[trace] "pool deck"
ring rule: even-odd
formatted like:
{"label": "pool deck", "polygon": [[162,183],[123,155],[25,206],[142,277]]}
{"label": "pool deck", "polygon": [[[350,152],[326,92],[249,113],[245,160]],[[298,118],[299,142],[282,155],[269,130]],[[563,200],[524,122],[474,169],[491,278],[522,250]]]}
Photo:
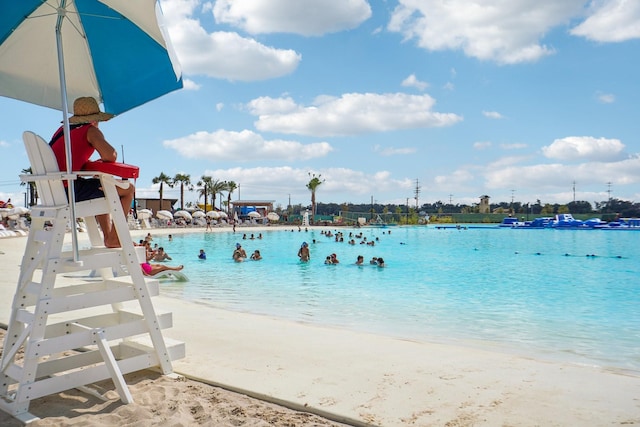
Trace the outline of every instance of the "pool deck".
{"label": "pool deck", "polygon": [[[161,296],[154,300],[157,311],[173,311],[174,327],[165,331],[166,337],[186,342],[187,358],[174,362],[174,370],[189,377],[297,408],[302,408],[356,425],[405,426],[442,425],[507,426],[640,425],[640,377],[635,373],[615,372],[593,367],[550,362],[485,349],[404,340],[300,323],[246,313],[232,312]],[[0,239],[0,323],[7,324],[26,237]],[[190,232],[204,229],[152,229],[131,232],[136,239],[150,231],[153,235]],[[251,232],[262,232],[268,228],[250,227]],[[221,228],[214,232],[230,232],[231,228]]]}

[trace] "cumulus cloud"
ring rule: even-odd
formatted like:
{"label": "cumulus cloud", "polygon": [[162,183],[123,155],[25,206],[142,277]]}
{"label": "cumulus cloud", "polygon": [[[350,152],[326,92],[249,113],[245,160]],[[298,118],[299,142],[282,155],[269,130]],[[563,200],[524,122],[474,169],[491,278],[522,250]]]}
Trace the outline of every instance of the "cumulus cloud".
{"label": "cumulus cloud", "polygon": [[181,138],[164,141],[163,145],[176,151],[181,155],[187,158],[207,158],[213,161],[230,161],[285,160],[289,161],[300,160],[306,160],[324,156],[334,150],[328,142],[305,144],[296,141],[278,140],[266,140],[260,135],[248,130],[238,132],[222,130],[218,130],[211,133],[202,131]]}
{"label": "cumulus cloud", "polygon": [[286,33],[292,33],[307,36],[315,36],[347,30],[355,28],[371,17],[372,11],[367,1],[362,0],[217,0],[213,8],[213,13],[217,22],[227,24],[238,27],[251,34]]}
{"label": "cumulus cloud", "polygon": [[490,0],[470,2],[466,0],[425,0],[418,2],[411,0],[399,0],[399,4],[394,10],[388,25],[390,31],[401,33],[406,40],[415,40],[419,47],[432,51],[451,50],[461,50],[468,56],[482,60],[488,60],[503,64],[534,62],[543,57],[554,53],[554,49],[539,42],[554,26],[562,24],[581,11],[585,0],[514,0],[510,1]]}
{"label": "cumulus cloud", "polygon": [[365,133],[390,131],[394,130],[450,126],[462,120],[462,117],[452,113],[440,113],[431,111],[436,101],[428,95],[409,95],[401,93],[378,94],[372,93],[347,93],[338,98],[325,96],[318,97],[311,106],[298,105],[290,98],[278,99],[263,97],[251,101],[248,106],[251,113],[259,117],[254,126],[261,131],[320,136],[356,135]]}
{"label": "cumulus cloud", "polygon": [[[632,156],[616,162],[599,162],[589,161],[582,163],[569,165],[560,163],[544,164],[540,163],[526,164],[532,158],[522,157],[513,157],[503,158],[484,165],[465,165],[447,174],[434,177],[435,188],[446,188],[447,192],[459,192],[466,195],[473,190],[483,192],[498,200],[506,200],[514,189],[518,192],[516,199],[524,203],[541,199],[546,203],[567,203],[572,197],[572,188],[575,182],[579,190],[578,199],[587,200],[602,200],[601,196],[605,194],[607,183],[611,183],[616,186],[640,184],[640,156]],[[593,189],[603,188],[601,195]]]}
{"label": "cumulus cloud", "polygon": [[500,119],[504,118],[503,115],[498,112],[492,111],[483,111],[482,114],[486,117],[492,119]]}
{"label": "cumulus cloud", "polygon": [[[310,168],[285,166],[269,167],[262,167],[246,168],[237,167],[222,169],[212,169],[204,171],[205,175],[241,183],[242,191],[242,198],[251,199],[273,199],[274,197],[291,198],[292,204],[302,203],[304,207],[310,203],[310,194],[306,186],[309,181],[309,174]],[[410,193],[415,184],[413,180],[406,178],[395,178],[390,172],[385,170],[368,173],[346,168],[313,168],[314,172],[321,175],[324,182],[318,189],[316,195],[318,201],[331,202],[353,202],[359,200],[369,200],[370,195],[376,192],[381,193],[390,191],[397,192],[405,191]],[[388,201],[379,200],[382,204]],[[157,189],[153,194],[157,195]]]}
{"label": "cumulus cloud", "polygon": [[586,136],[582,137],[572,136],[554,140],[551,145],[542,147],[542,151],[545,156],[552,159],[566,160],[585,159],[604,161],[620,159],[625,147],[619,139],[596,138]]}
{"label": "cumulus cloud", "polygon": [[456,170],[448,175],[439,175],[434,178],[434,181],[437,186],[446,186],[446,188],[452,190],[460,188],[465,185],[474,181],[476,178],[473,172],[473,168],[465,168]]}
{"label": "cumulus cloud", "polygon": [[190,79],[184,78],[183,81],[183,88],[186,90],[199,90],[201,87],[201,85],[197,84],[197,83]]}
{"label": "cumulus cloud", "polygon": [[428,83],[418,80],[414,73],[412,74],[402,81],[401,85],[404,87],[414,87],[421,91],[425,90],[429,85]]}
{"label": "cumulus cloud", "polygon": [[418,151],[414,148],[410,147],[403,148],[389,147],[383,147],[379,145],[374,145],[374,152],[376,152],[383,156],[401,155],[412,154]]}
{"label": "cumulus cloud", "polygon": [[588,17],[580,24],[571,30],[570,33],[577,36],[581,36],[593,41],[602,42],[620,42],[640,38],[640,2],[631,0],[611,0],[607,1],[594,1]]}
{"label": "cumulus cloud", "polygon": [[[216,32],[208,33],[197,19],[192,17],[199,2],[192,0],[165,0],[162,4],[166,25],[184,74],[189,75],[200,75],[237,81],[257,81],[279,77],[292,73],[298,66],[301,60],[301,55],[291,49],[280,49],[264,45],[254,39],[243,37],[234,32]],[[260,64],[259,68],[254,64]]]}
{"label": "cumulus cloud", "polygon": [[597,162],[588,162],[572,165],[566,165],[557,163],[551,164],[541,164],[525,166],[520,165],[498,169],[487,169],[484,174],[486,188],[497,189],[516,188],[544,190],[550,189],[555,190],[562,188],[568,189],[575,180],[580,186],[595,185],[600,185],[604,187],[607,182],[620,185],[626,185],[640,182],[640,158],[634,157],[620,161],[607,163]]}

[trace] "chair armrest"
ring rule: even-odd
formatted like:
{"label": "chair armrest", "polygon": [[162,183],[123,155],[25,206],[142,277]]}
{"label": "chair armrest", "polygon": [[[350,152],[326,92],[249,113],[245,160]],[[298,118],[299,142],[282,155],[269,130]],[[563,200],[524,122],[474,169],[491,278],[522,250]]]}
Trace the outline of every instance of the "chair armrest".
{"label": "chair armrest", "polygon": [[130,182],[126,180],[115,178],[112,174],[96,171],[90,171],[83,170],[75,173],[79,176],[97,177],[100,178],[102,183],[107,184],[113,185],[125,189],[130,186]]}
{"label": "chair armrest", "polygon": [[68,174],[61,172],[53,172],[55,173],[50,173],[42,175],[26,174],[19,175],[22,182],[48,181],[55,180],[74,180],[77,178],[77,174],[73,173],[72,174]]}

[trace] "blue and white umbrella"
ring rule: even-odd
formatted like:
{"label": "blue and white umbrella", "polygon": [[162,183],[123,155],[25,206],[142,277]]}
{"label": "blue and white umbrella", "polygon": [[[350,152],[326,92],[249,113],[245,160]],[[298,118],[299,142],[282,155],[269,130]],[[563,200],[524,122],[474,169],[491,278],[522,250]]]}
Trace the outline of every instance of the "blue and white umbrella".
{"label": "blue and white umbrella", "polygon": [[91,96],[103,103],[105,111],[117,115],[182,87],[181,72],[162,22],[160,7],[157,0],[21,0],[3,2],[0,18],[0,95],[55,109],[69,111],[69,105],[78,97]]}
{"label": "blue and white umbrella", "polygon": [[[68,170],[70,174],[71,163],[68,116],[70,100],[89,95],[102,103],[105,111],[117,115],[182,87],[181,72],[162,22],[158,0],[16,0],[3,2],[0,18],[0,95],[51,108],[62,110]],[[69,186],[72,219],[75,223],[75,209],[73,195],[73,180]],[[78,259],[77,236],[73,232],[74,248],[74,260]]]}

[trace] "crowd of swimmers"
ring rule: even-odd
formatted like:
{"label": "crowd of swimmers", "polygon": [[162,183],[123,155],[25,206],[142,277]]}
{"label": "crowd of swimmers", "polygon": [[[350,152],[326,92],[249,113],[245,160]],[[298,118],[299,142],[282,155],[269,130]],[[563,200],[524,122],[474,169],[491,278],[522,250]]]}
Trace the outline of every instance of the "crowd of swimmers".
{"label": "crowd of swimmers", "polygon": [[[167,270],[181,270],[184,266],[172,267],[162,264],[150,264],[153,262],[159,262],[172,261],[173,259],[165,250],[165,249],[157,244],[152,246],[153,239],[150,233],[136,245],[145,247],[146,261],[142,267],[145,274],[152,275],[160,271]],[[258,261],[263,259],[260,250],[256,248],[249,256],[240,242],[236,243],[231,256],[234,262],[242,262],[248,259],[254,261]],[[355,245],[357,239],[361,245],[373,246],[380,241],[378,237],[368,240],[361,232],[357,233],[349,232],[347,244]],[[311,254],[309,243],[303,242],[298,250],[297,255],[300,261],[305,263],[311,261]],[[336,242],[341,243],[345,241],[344,233],[340,231],[321,230],[320,234],[325,237],[331,239]],[[324,264],[331,265],[341,264],[336,253],[331,253],[325,257]],[[383,257],[372,257],[368,264],[379,267],[385,267],[385,263]],[[243,233],[242,240],[259,240],[263,239],[263,234],[259,233],[256,235],[252,234],[248,235]],[[354,264],[358,266],[365,265],[364,255],[358,255]],[[207,260],[207,255],[204,249],[200,249],[197,255],[198,260]],[[172,235],[168,235],[168,240],[172,241]],[[312,239],[312,243],[319,243],[316,239]],[[303,231],[299,226],[297,231]],[[387,232],[391,235],[391,230]],[[309,230],[305,228],[305,232]]]}

